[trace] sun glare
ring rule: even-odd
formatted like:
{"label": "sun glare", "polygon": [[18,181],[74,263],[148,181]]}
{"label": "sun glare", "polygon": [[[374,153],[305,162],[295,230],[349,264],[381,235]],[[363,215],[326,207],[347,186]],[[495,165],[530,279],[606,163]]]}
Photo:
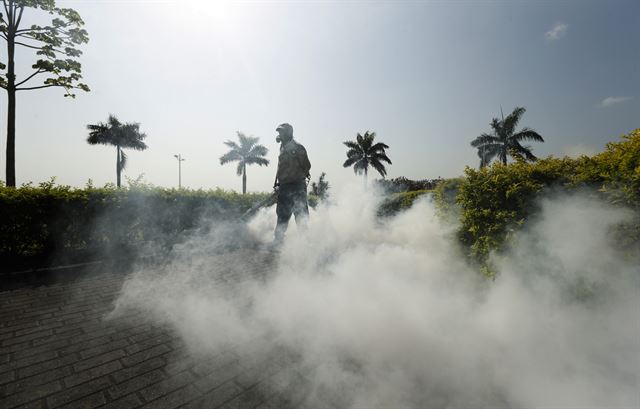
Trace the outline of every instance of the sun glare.
{"label": "sun glare", "polygon": [[247,23],[257,16],[256,12],[258,8],[263,9],[259,5],[252,3],[217,0],[208,1],[204,0],[186,0],[188,1],[174,3],[176,7],[172,7],[172,12],[179,14],[181,18],[187,26],[204,23],[209,27],[218,29],[227,30],[233,29],[237,31],[242,31],[250,29],[251,25]]}

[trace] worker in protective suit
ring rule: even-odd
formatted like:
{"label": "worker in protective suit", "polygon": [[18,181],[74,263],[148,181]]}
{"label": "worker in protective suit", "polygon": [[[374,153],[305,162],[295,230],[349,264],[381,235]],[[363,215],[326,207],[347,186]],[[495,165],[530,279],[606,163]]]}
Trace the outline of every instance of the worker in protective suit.
{"label": "worker in protective suit", "polygon": [[304,146],[293,139],[293,127],[286,122],[277,127],[278,136],[275,141],[281,143],[279,156],[277,173],[274,188],[278,190],[276,211],[277,215],[277,225],[275,229],[274,240],[276,244],[282,243],[292,212],[295,216],[296,224],[301,227],[305,225],[309,214],[307,199],[307,183],[311,166]]}

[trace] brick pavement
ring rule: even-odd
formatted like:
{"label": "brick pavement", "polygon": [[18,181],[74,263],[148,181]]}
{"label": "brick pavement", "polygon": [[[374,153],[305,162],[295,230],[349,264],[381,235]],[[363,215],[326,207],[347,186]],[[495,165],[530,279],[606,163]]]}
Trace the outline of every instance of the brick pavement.
{"label": "brick pavement", "polygon": [[112,308],[126,274],[95,272],[69,282],[58,282],[0,291],[0,408],[139,408],[273,408],[296,407],[303,405],[311,384],[302,376],[292,376],[291,358],[283,352],[257,353],[250,356],[240,356],[236,351],[228,350],[206,356],[192,356],[180,339],[171,329],[149,322],[141,313],[107,320],[105,316]]}

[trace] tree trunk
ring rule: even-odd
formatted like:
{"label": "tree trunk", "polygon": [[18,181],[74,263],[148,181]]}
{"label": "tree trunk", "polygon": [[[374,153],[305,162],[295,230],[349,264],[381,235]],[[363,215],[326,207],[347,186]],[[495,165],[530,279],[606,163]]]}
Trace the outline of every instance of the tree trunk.
{"label": "tree trunk", "polygon": [[[15,160],[15,92],[15,88],[13,89],[7,89],[8,95],[7,132],[6,163],[6,185],[12,187],[16,187]],[[15,81],[9,81],[10,84]]]}
{"label": "tree trunk", "polygon": [[243,164],[243,176],[242,180],[243,184],[243,194],[246,194],[246,164],[247,163]]}
{"label": "tree trunk", "polygon": [[120,149],[119,145],[116,145],[117,149],[117,161],[116,165],[117,177],[117,188],[120,188],[121,184],[121,167]]}
{"label": "tree trunk", "polygon": [[16,108],[15,65],[14,61],[15,45],[15,27],[13,23],[13,15],[8,16],[9,23],[7,33],[8,64],[7,65],[7,85],[8,101],[7,124],[6,170],[6,186],[16,187],[15,164],[15,120]]}

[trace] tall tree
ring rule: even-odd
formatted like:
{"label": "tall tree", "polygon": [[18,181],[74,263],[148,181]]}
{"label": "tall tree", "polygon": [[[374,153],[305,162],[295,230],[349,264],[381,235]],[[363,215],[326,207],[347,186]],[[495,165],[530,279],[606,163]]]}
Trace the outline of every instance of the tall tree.
{"label": "tall tree", "polygon": [[[66,97],[75,97],[74,89],[89,91],[88,86],[80,82],[81,76],[81,64],[75,59],[83,53],[76,47],[88,42],[88,33],[82,28],[84,23],[79,14],[72,9],[56,7],[54,0],[3,0],[4,14],[0,9],[0,35],[7,44],[7,63],[0,62],[0,86],[8,93],[6,167],[6,186],[16,186],[15,167],[15,142],[16,92],[53,87],[60,87],[64,89]],[[33,71],[21,79],[17,79],[14,59],[17,46],[35,50],[37,58],[32,67]],[[50,25],[45,26],[33,25],[22,28],[24,9],[29,9],[28,13],[37,10],[54,16]],[[42,78],[42,83],[38,85],[30,85],[26,83],[35,78]]]}
{"label": "tall tree", "polygon": [[247,165],[256,164],[263,166],[267,166],[270,162],[263,157],[269,152],[265,146],[258,144],[259,137],[249,137],[238,130],[237,135],[239,140],[239,144],[230,140],[224,142],[231,150],[220,157],[220,161],[221,165],[238,160],[237,173],[238,176],[242,175],[242,193],[246,194],[246,169]]}
{"label": "tall tree", "polygon": [[117,154],[116,165],[117,187],[121,187],[121,173],[124,169],[127,163],[127,156],[123,150],[124,148],[137,150],[141,151],[147,149],[147,145],[142,141],[146,138],[146,134],[139,132],[140,123],[121,123],[114,115],[110,115],[106,123],[90,124],[86,126],[90,132],[87,142],[93,146],[98,144],[115,146]]}
{"label": "tall tree", "polygon": [[503,164],[507,164],[507,156],[518,157],[531,161],[537,160],[537,157],[533,154],[530,146],[523,146],[520,142],[527,141],[545,142],[542,136],[534,130],[526,127],[516,133],[516,128],[519,122],[526,110],[522,107],[516,107],[513,112],[506,117],[502,116],[501,120],[497,118],[492,118],[491,126],[493,130],[493,134],[483,133],[471,142],[471,146],[478,149],[478,155],[480,159],[480,168],[488,165],[496,156]]}
{"label": "tall tree", "polygon": [[490,159],[486,152],[486,150],[484,146],[479,146],[477,152],[477,154],[480,160],[480,164],[479,167],[482,168],[486,166],[490,163]]}
{"label": "tall tree", "polygon": [[367,178],[369,166],[373,167],[384,179],[387,173],[383,162],[392,163],[386,154],[385,149],[389,149],[389,146],[380,142],[374,144],[376,133],[367,131],[363,136],[359,132],[355,141],[347,141],[343,143],[349,148],[347,152],[347,160],[343,163],[344,168],[352,166],[356,174],[364,173],[365,183]]}

